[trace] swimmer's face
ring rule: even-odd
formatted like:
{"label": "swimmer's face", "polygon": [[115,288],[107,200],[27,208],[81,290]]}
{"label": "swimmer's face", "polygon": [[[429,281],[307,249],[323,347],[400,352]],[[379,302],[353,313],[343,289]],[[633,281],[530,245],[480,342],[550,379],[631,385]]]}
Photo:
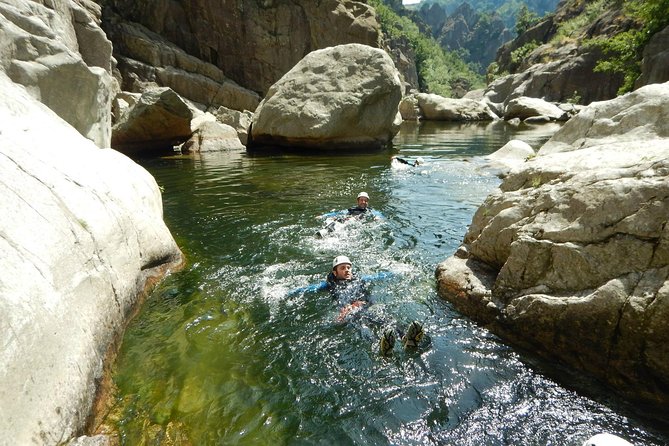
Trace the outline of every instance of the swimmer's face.
{"label": "swimmer's face", "polygon": [[367,208],[368,206],[368,199],[364,197],[361,197],[357,198],[357,204],[359,208]]}
{"label": "swimmer's face", "polygon": [[343,263],[336,266],[333,271],[336,278],[340,280],[350,280],[352,277],[352,265],[347,263]]}

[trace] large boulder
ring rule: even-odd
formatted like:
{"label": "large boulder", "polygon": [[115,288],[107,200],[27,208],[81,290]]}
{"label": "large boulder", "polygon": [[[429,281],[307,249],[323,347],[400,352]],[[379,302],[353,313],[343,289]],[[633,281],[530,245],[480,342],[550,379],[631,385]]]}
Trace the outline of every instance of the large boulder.
{"label": "large boulder", "polygon": [[402,87],[398,73],[387,53],[382,50],[359,44],[347,44],[315,51],[309,54],[275,84],[270,89],[254,114],[250,138],[247,147],[272,146],[326,148],[376,148],[388,146],[399,129],[401,117],[397,108],[402,96]]}
{"label": "large boulder", "polygon": [[248,131],[251,125],[253,117],[252,113],[248,111],[241,112],[223,107],[219,107],[214,113],[217,120],[223,124],[233,127],[237,132],[239,139],[243,145],[247,145],[248,135]]}
{"label": "large boulder", "polygon": [[508,101],[505,108],[504,117],[507,120],[515,118],[522,120],[534,117],[545,117],[548,121],[567,120],[567,113],[556,105],[538,98],[526,97],[519,97]]}
{"label": "large boulder", "polygon": [[641,86],[653,83],[661,83],[669,81],[669,25],[662,30],[654,35],[649,42],[644,48],[643,53],[643,58],[641,68],[641,75],[635,84],[637,88]]}
{"label": "large boulder", "polygon": [[244,145],[241,143],[236,130],[231,126],[214,121],[206,121],[199,126],[188,140],[182,145],[182,152],[187,153],[187,152],[194,153],[218,151],[239,151],[244,150]]}
{"label": "large boulder", "polygon": [[83,430],[90,415],[108,349],[121,333],[140,298],[156,280],[181,263],[181,254],[162,219],[162,202],[157,184],[148,172],[115,150],[98,148],[23,89],[0,73],[0,194],[2,198],[0,217],[0,322],[0,430],[3,444],[62,444]]}
{"label": "large boulder", "polygon": [[76,2],[64,0],[54,0],[49,2],[27,1],[0,2],[0,70],[8,75],[14,83],[23,85],[31,96],[45,104],[86,137],[101,147],[109,147],[111,135],[111,101],[117,88],[111,75],[111,44],[98,25],[100,18],[100,7],[92,2]]}
{"label": "large boulder", "polygon": [[532,147],[527,143],[521,140],[513,139],[508,142],[502,147],[493,153],[485,157],[489,166],[500,171],[501,174],[504,174],[512,169],[521,165],[527,160],[530,159],[536,155],[536,153]]}
{"label": "large boulder", "polygon": [[[186,141],[191,135],[191,121],[194,116],[192,109],[186,104],[182,98],[169,88],[162,87],[146,91],[133,103],[126,102],[127,106],[114,125],[111,145],[114,149],[130,154],[155,151],[169,152],[173,147]],[[125,95],[129,98],[133,97]]]}
{"label": "large boulder", "polygon": [[436,94],[420,93],[416,95],[417,104],[420,111],[420,115],[422,119],[431,120],[458,121],[475,121],[494,120],[499,118],[485,102],[471,99],[466,99],[462,98],[458,99],[446,98]]}
{"label": "large boulder", "polygon": [[669,83],[650,85],[614,100],[592,104],[564,125],[540,150],[538,155],[511,172],[495,193],[491,194],[476,213],[458,254],[439,265],[437,272],[440,294],[454,303],[457,308],[507,339],[546,356],[592,374],[629,398],[666,408],[669,401],[669,268],[669,127],[665,118],[669,113]]}

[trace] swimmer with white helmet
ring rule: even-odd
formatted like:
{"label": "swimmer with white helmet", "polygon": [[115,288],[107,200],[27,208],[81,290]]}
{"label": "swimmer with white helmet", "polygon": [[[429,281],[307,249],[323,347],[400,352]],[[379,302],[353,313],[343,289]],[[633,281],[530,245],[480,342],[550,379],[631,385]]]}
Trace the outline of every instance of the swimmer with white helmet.
{"label": "swimmer with white helmet", "polygon": [[379,341],[379,352],[385,356],[391,353],[394,347],[396,337],[400,337],[404,349],[410,349],[418,346],[424,335],[423,327],[417,320],[410,323],[405,333],[401,333],[398,329],[390,327],[388,321],[380,319],[378,315],[372,315],[362,311],[366,309],[372,304],[368,287],[366,281],[359,279],[353,272],[351,260],[346,256],[340,255],[333,260],[332,270],[328,275],[326,281],[328,290],[336,301],[339,308],[339,314],[336,320],[340,322],[361,319],[366,323],[379,327],[385,326]]}

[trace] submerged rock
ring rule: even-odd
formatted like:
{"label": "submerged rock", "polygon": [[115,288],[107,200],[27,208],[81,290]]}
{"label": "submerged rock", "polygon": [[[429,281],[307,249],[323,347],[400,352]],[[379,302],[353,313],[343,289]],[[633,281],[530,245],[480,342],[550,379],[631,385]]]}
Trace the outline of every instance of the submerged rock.
{"label": "submerged rock", "polygon": [[401,118],[397,108],[402,96],[402,83],[392,61],[385,51],[360,44],[347,44],[316,51],[309,54],[269,89],[268,93],[255,112],[247,148],[255,148],[265,146],[341,149],[362,148],[378,148],[387,146],[398,131]]}
{"label": "submerged rock", "polygon": [[520,170],[512,170],[497,192],[490,195],[476,213],[463,242],[465,256],[451,257],[437,267],[440,294],[463,312],[509,340],[597,377],[631,399],[665,407],[669,402],[669,281],[669,128],[666,118],[669,113],[669,87],[669,83],[650,85],[611,101],[594,103],[568,122]]}

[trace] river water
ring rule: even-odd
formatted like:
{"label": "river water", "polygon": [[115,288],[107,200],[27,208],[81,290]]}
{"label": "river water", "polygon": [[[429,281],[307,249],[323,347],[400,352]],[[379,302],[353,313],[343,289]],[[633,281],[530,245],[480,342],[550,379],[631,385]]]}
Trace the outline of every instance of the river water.
{"label": "river water", "polygon": [[[599,432],[615,433],[638,445],[669,444],[667,432],[588,382],[581,386],[551,366],[510,347],[457,312],[436,294],[435,265],[455,252],[476,209],[500,180],[483,166],[481,158],[516,137],[538,148],[557,128],[551,125],[515,128],[504,124],[405,123],[391,151],[337,156],[210,154],[139,161],[154,175],[163,192],[165,219],[188,259],[188,267],[163,281],[127,330],[113,376],[118,392],[117,404],[107,421],[120,431],[122,444],[265,445],[574,445]],[[389,271],[395,275],[372,284],[375,309],[401,327],[413,320],[422,321],[429,339],[418,351],[405,352],[398,344],[390,357],[381,358],[371,334],[355,323],[335,323],[336,309],[326,292],[289,293],[293,290],[323,280],[335,255],[348,254],[360,275]],[[323,224],[322,213],[351,207],[362,189],[370,194],[370,205],[386,217],[374,222],[354,222],[323,238],[315,236]],[[389,158],[395,154],[412,159],[423,157],[424,164],[415,168],[396,168]],[[587,395],[575,388],[591,388]]]}

